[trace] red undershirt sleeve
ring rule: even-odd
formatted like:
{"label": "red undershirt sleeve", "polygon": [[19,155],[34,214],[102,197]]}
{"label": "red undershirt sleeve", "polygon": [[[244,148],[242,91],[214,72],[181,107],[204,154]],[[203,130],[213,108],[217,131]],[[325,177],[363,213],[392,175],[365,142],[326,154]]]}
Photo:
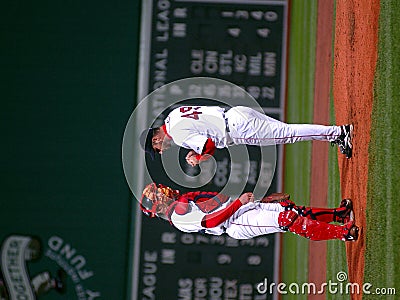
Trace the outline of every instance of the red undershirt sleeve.
{"label": "red undershirt sleeve", "polygon": [[208,228],[212,228],[217,226],[224,222],[225,221],[237,211],[242,205],[242,204],[239,199],[236,199],[235,201],[230,204],[225,208],[221,210],[204,216],[201,222],[202,227]]}
{"label": "red undershirt sleeve", "polygon": [[208,138],[204,146],[203,150],[201,154],[197,154],[196,157],[199,161],[203,161],[209,159],[214,153],[216,148],[215,143],[210,139],[212,138]]}

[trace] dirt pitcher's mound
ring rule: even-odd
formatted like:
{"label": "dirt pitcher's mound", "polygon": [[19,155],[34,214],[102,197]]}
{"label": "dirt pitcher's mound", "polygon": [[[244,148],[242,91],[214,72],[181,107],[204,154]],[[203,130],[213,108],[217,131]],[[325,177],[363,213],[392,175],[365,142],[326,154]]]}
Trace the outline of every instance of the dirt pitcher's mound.
{"label": "dirt pitcher's mound", "polygon": [[[377,58],[377,50],[378,20],[380,4],[379,0],[364,1],[358,0],[336,1],[336,18],[334,56],[334,76],[333,87],[336,122],[338,124],[351,123],[355,126],[353,144],[354,148],[353,157],[349,160],[342,155],[339,156],[339,168],[341,175],[341,182],[342,198],[347,197],[353,199],[356,222],[360,229],[361,235],[359,241],[346,243],[346,248],[348,260],[349,282],[358,283],[362,287],[364,271],[365,232],[366,226],[365,214],[367,193],[368,165],[368,145],[370,138],[370,126],[373,97],[373,84]],[[352,299],[362,299],[361,293],[352,295]]]}

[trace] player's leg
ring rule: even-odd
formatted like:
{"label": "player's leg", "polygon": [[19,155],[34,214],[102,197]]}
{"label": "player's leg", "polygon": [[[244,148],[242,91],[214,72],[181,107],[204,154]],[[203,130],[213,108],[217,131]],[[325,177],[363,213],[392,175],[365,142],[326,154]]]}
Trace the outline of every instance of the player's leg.
{"label": "player's leg", "polygon": [[[314,140],[331,142],[333,146],[336,144],[339,148],[340,152],[348,158],[352,158],[352,151],[353,147],[352,143],[353,129],[353,125],[349,124],[340,126],[329,126],[313,124],[288,124],[278,121],[276,122],[270,122],[268,126],[271,128],[272,134],[274,136],[276,144],[284,144]],[[264,126],[260,125],[256,126],[261,128]],[[260,130],[261,133],[265,131]]]}
{"label": "player's leg", "polygon": [[314,220],[301,216],[300,216],[295,212],[290,210],[280,213],[278,218],[278,222],[282,229],[286,230],[304,237],[315,241],[337,239],[344,241],[350,241],[357,240],[358,236],[358,227],[354,225],[354,221],[351,221],[343,225],[336,225],[318,221]]}
{"label": "player's leg", "polygon": [[343,199],[341,202],[339,207],[335,208],[319,208],[313,207],[297,206],[294,202],[289,199],[287,199],[278,202],[281,206],[285,207],[285,210],[293,210],[297,212],[301,216],[311,219],[319,221],[328,223],[333,222],[346,223],[354,219],[353,205],[351,199]]}
{"label": "player's leg", "polygon": [[313,207],[297,206],[293,208],[298,212],[300,216],[308,217],[307,218],[327,223],[334,222],[346,223],[354,219],[354,214],[352,210],[352,201],[349,199],[345,199],[341,201],[340,207],[334,208],[317,208]]}
{"label": "player's leg", "polygon": [[239,143],[264,146],[268,145],[293,143],[301,141],[305,141],[316,140],[334,142],[338,140],[342,133],[342,130],[340,126],[331,126],[308,124],[287,124],[250,108],[244,107],[236,107],[231,109],[227,113],[228,121],[230,128],[232,127],[236,136],[233,136],[235,143]]}
{"label": "player's leg", "polygon": [[231,217],[226,223],[226,233],[230,236],[236,239],[246,239],[278,232],[285,232],[280,227],[278,221],[278,217],[280,213],[285,209],[278,204],[268,204],[260,203],[255,206],[255,208],[248,210],[241,214],[240,210]]}
{"label": "player's leg", "polygon": [[316,140],[332,142],[338,139],[341,133],[341,129],[340,126],[329,126],[313,124],[288,124],[281,122],[281,124],[277,124],[276,144],[280,144],[295,143],[295,142]]}

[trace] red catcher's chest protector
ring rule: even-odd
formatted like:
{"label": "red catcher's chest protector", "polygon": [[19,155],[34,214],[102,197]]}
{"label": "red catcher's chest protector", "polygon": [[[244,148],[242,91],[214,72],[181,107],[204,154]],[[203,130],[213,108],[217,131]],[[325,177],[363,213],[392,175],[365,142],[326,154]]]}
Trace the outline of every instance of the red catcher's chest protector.
{"label": "red catcher's chest protector", "polygon": [[225,195],[221,194],[217,192],[211,192],[198,191],[194,192],[189,192],[184,194],[183,197],[190,201],[194,202],[199,209],[205,213],[209,213],[214,211],[219,208],[225,203],[228,201],[229,197]]}

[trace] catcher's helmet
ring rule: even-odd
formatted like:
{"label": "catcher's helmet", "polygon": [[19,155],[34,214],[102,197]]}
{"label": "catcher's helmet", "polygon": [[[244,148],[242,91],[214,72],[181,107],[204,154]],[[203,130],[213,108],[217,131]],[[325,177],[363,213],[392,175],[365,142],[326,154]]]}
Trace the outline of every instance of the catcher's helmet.
{"label": "catcher's helmet", "polygon": [[157,191],[157,187],[155,183],[150,183],[152,184],[147,185],[143,191],[142,196],[140,203],[140,207],[143,212],[143,213],[152,218],[156,216],[156,206],[157,199],[155,198],[152,199],[148,197],[149,195],[150,194],[155,195]]}
{"label": "catcher's helmet", "polygon": [[158,212],[157,210],[158,206],[162,207],[162,205],[167,206],[174,201],[179,194],[179,191],[170,189],[170,187],[162,185],[163,184],[150,183],[145,187],[143,191],[142,196],[140,203],[140,208],[143,212],[143,213],[152,218],[158,216]]}

